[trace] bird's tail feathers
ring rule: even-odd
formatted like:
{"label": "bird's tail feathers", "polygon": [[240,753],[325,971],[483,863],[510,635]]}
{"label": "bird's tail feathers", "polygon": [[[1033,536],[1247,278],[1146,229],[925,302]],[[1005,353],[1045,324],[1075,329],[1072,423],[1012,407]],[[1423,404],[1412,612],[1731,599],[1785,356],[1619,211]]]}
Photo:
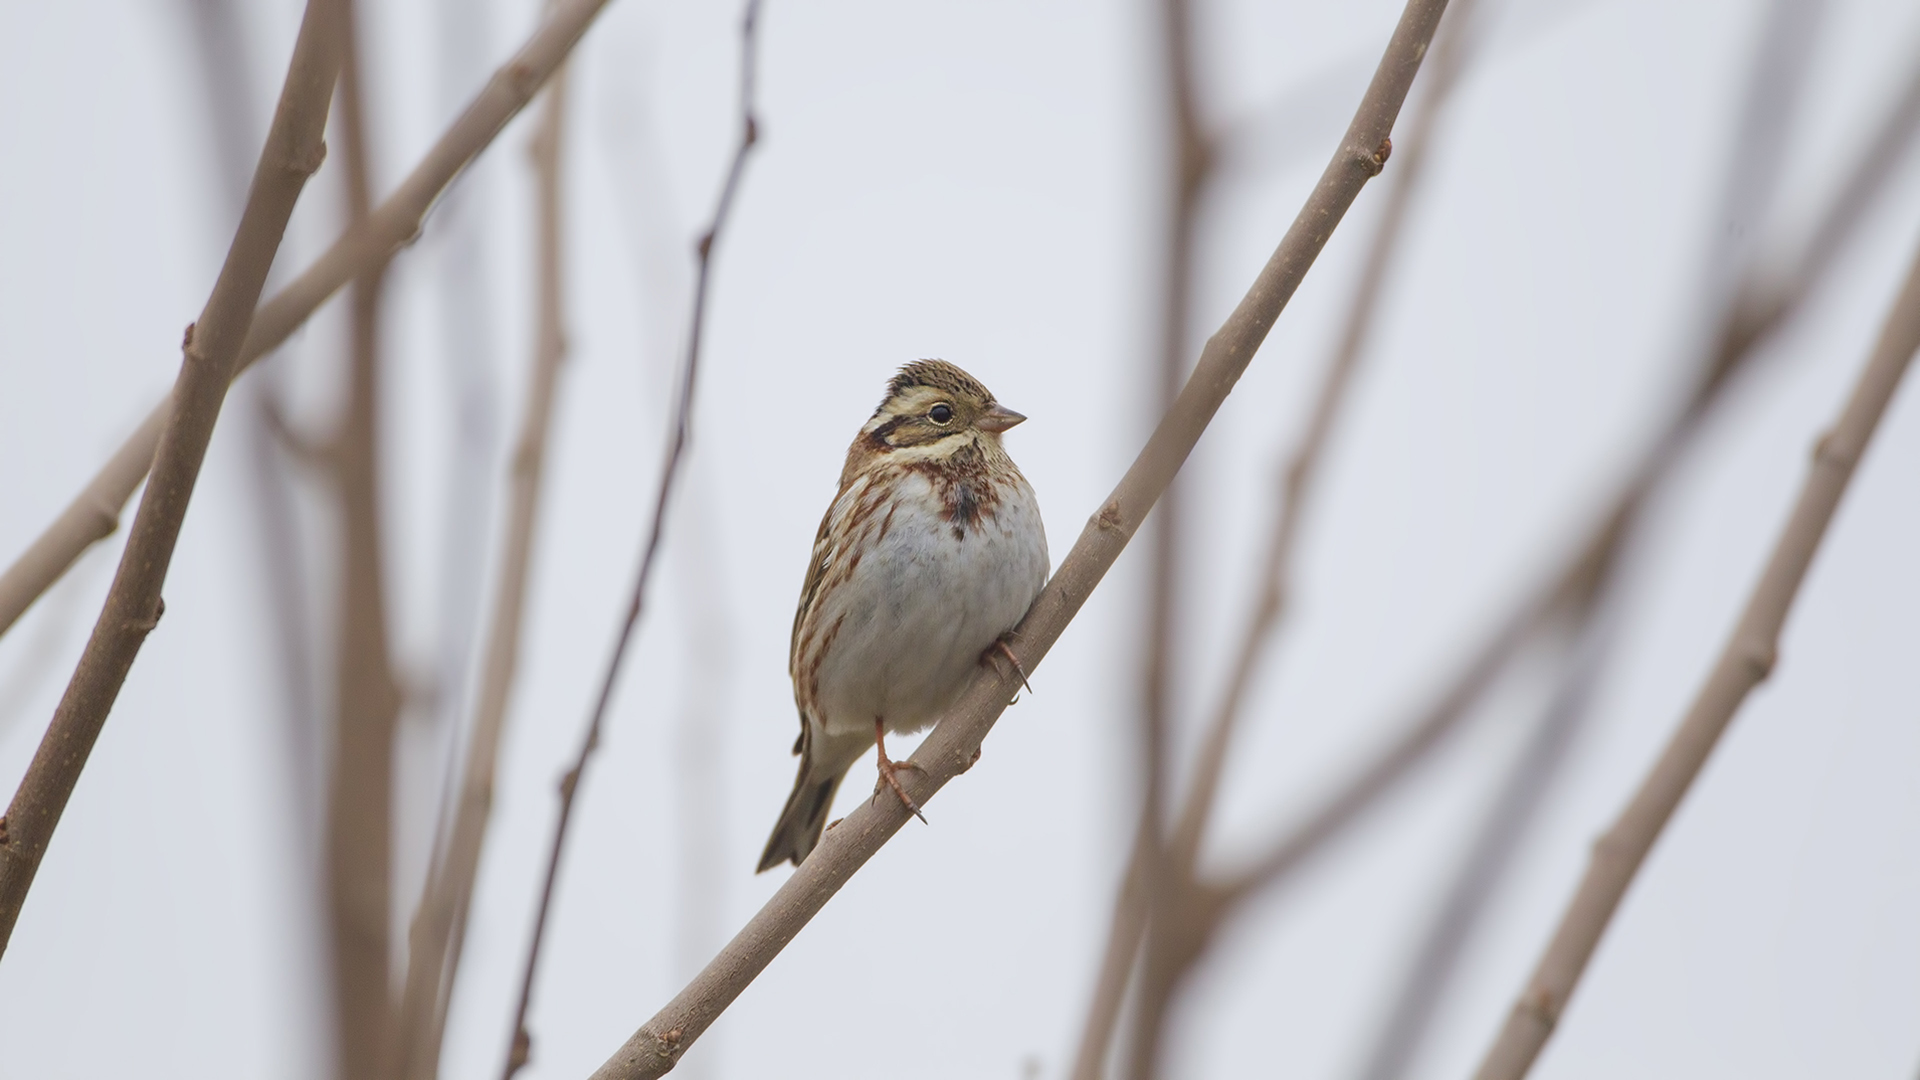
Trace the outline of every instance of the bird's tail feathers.
{"label": "bird's tail feathers", "polygon": [[789,860],[796,868],[816,846],[825,829],[834,795],[846,773],[846,766],[824,778],[814,771],[812,754],[803,754],[794,788],[767,843],[756,872],[763,872]]}

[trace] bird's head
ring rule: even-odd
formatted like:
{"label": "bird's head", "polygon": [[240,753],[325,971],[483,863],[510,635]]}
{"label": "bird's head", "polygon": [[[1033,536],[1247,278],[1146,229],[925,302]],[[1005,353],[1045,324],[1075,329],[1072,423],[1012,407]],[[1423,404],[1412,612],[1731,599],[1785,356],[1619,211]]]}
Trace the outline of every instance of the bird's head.
{"label": "bird's head", "polygon": [[890,382],[887,395],[860,433],[874,452],[926,447],[937,455],[940,450],[976,444],[983,436],[996,443],[998,434],[1024,421],[1027,417],[996,402],[985,386],[955,365],[939,360],[920,360],[904,366]]}

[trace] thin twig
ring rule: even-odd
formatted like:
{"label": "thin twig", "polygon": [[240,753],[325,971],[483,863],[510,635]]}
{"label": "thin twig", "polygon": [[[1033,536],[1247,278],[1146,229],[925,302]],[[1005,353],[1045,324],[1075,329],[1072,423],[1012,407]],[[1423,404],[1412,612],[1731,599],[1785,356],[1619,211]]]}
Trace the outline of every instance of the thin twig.
{"label": "thin twig", "polygon": [[331,0],[308,0],[273,123],[255,170],[249,201],[207,305],[185,336],[182,365],[153,466],[153,477],[138,508],[127,546],[99,619],[47,731],[3,819],[0,834],[0,953],[4,950],[61,815],[141,645],[164,611],[161,592],[179,532],[255,306],[299,193],[324,156],[323,131],[340,62],[341,38],[337,4]]}
{"label": "thin twig", "polygon": [[1534,972],[1476,1074],[1479,1080],[1515,1080],[1524,1077],[1552,1032],[1612,916],[1642,862],[1749,692],[1773,671],[1783,623],[1856,466],[1920,342],[1920,252],[1916,257],[1870,358],[1833,428],[1816,442],[1811,469],[1740,620],[1674,736],[1614,825],[1595,843],[1588,870]]}
{"label": "thin twig", "polygon": [[86,597],[101,568],[97,559],[93,565],[84,562],[50,591],[36,623],[30,624],[31,632],[17,646],[4,678],[0,678],[0,742],[6,739],[17,721],[24,717],[44,685],[57,674],[69,644],[76,617],[83,616]]}
{"label": "thin twig", "polygon": [[[301,943],[295,975],[316,1013],[328,1013],[330,967],[323,952],[329,936],[322,873],[324,733],[315,686],[315,624],[305,576],[308,543],[297,518],[296,463],[277,441],[286,372],[284,363],[234,384],[222,416],[243,468],[246,544],[258,559],[255,595],[269,628],[261,674],[272,690],[271,711],[277,712],[280,782],[271,785],[285,813],[278,840],[290,851],[297,902],[287,914]],[[176,0],[175,7],[186,18],[217,167],[218,206],[223,230],[243,212],[254,154],[269,118],[252,61],[247,0]],[[284,269],[298,240],[276,256],[275,269]],[[315,1014],[314,1027],[325,1028],[331,1018]],[[269,271],[268,287],[278,284],[275,272]]]}
{"label": "thin twig", "polygon": [[[285,342],[334,293],[372,266],[384,263],[419,235],[427,215],[447,188],[539,90],[610,0],[568,0],[548,17],[514,56],[502,66],[387,200],[369,214],[364,227],[348,230],[304,272],[255,311],[231,372],[235,375]],[[0,577],[0,634],[90,545],[116,530],[121,509],[145,476],[173,406],[171,397],[161,400],[70,506]]]}
{"label": "thin twig", "polygon": [[[1351,125],[1305,205],[1242,301],[1207,343],[1190,378],[1108,500],[1100,507],[1020,625],[1012,647],[1024,671],[1033,672],[1105,575],[1186,459],[1361,189],[1384,165],[1388,136],[1445,7],[1444,0],[1413,0],[1407,5]],[[595,1074],[596,1080],[641,1080],[662,1075],[869,858],[904,824],[908,812],[899,800],[864,801],[832,831],[765,905],[692,983],[641,1028]],[[903,783],[921,806],[968,765],[1018,687],[1018,672],[994,666],[983,668],[914,754]]]}
{"label": "thin twig", "polygon": [[[1178,394],[1187,363],[1199,212],[1215,159],[1200,113],[1193,11],[1189,0],[1162,0],[1158,5],[1171,130],[1172,186],[1162,261],[1160,348],[1154,408],[1164,414]],[[1142,795],[1134,855],[1143,861],[1128,874],[1149,923],[1155,908],[1166,900],[1167,861],[1162,837],[1171,749],[1171,714],[1178,634],[1182,509],[1181,486],[1176,480],[1160,497],[1148,536],[1149,596],[1141,690],[1139,746],[1142,774]],[[1129,922],[1130,911],[1115,910],[1116,929]]]}
{"label": "thin twig", "polygon": [[92,545],[118,530],[121,508],[146,477],[170,413],[170,399],[151,412],[142,423],[60,515],[0,577],[0,635],[12,627],[23,613]]}
{"label": "thin twig", "polygon": [[435,848],[443,854],[431,871],[412,924],[406,982],[402,1000],[399,1061],[410,1080],[433,1080],[444,1033],[447,1006],[454,984],[494,792],[500,743],[518,663],[528,579],[558,379],[565,358],[562,189],[563,135],[567,105],[565,70],[549,82],[540,128],[531,146],[536,186],[536,332],[532,367],[519,437],[509,466],[510,489],[480,689],[451,824]]}
{"label": "thin twig", "polygon": [[[437,544],[432,732],[440,758],[433,819],[418,903],[408,934],[409,960],[400,1002],[395,1068],[399,1077],[428,1080],[438,1077],[449,1006],[462,956],[463,928],[446,947],[426,950],[444,962],[422,969],[423,934],[439,939],[422,921],[448,860],[450,836],[462,807],[464,769],[480,705],[476,683],[489,678],[482,666],[496,643],[482,628],[492,624],[507,586],[504,567],[513,559],[509,537],[498,567],[490,564],[489,536],[495,519],[500,412],[491,243],[494,178],[485,169],[468,172],[437,205],[436,304],[441,329],[439,359],[446,381],[450,418]],[[436,97],[449,109],[460,107],[471,87],[484,80],[489,56],[490,20],[468,0],[438,0],[433,5],[436,24]],[[516,511],[502,502],[501,532],[509,532]],[[518,465],[508,464],[508,498],[518,489]],[[525,405],[532,403],[541,376],[532,373]],[[536,373],[540,355],[537,339],[531,360]],[[490,576],[498,579],[491,594],[483,587]],[[547,0],[541,14],[551,14],[554,0]],[[528,145],[537,151],[538,135]]]}
{"label": "thin twig", "polygon": [[[340,529],[335,634],[332,749],[328,791],[326,845],[327,900],[331,923],[333,1010],[339,1070],[346,1077],[379,1077],[390,1062],[392,1031],[391,992],[392,850],[395,730],[403,702],[389,650],[380,487],[380,309],[386,263],[370,265],[354,282],[351,290],[348,371],[345,408],[325,454]],[[344,44],[337,114],[347,214],[355,226],[364,224],[372,203],[363,71],[355,2],[343,0]]]}
{"label": "thin twig", "polygon": [[[0,581],[0,636],[4,634],[25,611],[90,546],[117,531],[121,509],[145,475],[167,414],[156,409],[130,443],[141,442],[144,448],[123,447],[52,525],[19,557]],[[187,35],[199,52],[197,68],[208,103],[213,133],[213,169],[225,197],[220,210],[237,220],[246,200],[257,130],[247,119],[241,104],[251,101],[233,0],[182,0],[180,6],[191,22]]]}
{"label": "thin twig", "polygon": [[647,589],[665,529],[666,516],[689,437],[715,245],[727,223],[750,155],[759,140],[755,107],[760,0],[747,0],[740,30],[739,98],[741,122],[739,140],[724,178],[711,223],[696,245],[697,267],[685,355],[669,443],[657,485],[651,523],[636,574],[630,602],[611,655],[575,761],[560,783],[560,805],[523,971],[513,1031],[502,1080],[509,1080],[530,1057],[531,1037],[527,1024],[530,1000],[568,828],[580,784],[590,758],[599,745],[604,720],[631,638],[644,608]]}
{"label": "thin twig", "polygon": [[1117,890],[1102,958],[1095,977],[1093,993],[1081,1031],[1070,1076],[1075,1080],[1102,1080],[1115,1031],[1135,971],[1148,921],[1146,867],[1155,854],[1147,847],[1157,840],[1157,830],[1148,827],[1150,819],[1143,814],[1136,828],[1127,863]]}

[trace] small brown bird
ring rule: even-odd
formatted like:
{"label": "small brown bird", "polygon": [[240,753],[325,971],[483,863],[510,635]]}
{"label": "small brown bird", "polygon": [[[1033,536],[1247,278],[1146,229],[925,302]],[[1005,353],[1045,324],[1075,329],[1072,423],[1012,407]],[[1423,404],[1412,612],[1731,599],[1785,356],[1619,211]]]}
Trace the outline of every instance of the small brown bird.
{"label": "small brown bird", "polygon": [[789,668],[801,721],[797,781],[758,865],[761,872],[787,860],[799,866],[821,838],[834,794],[852,763],[878,742],[880,781],[917,814],[885,752],[884,734],[918,732],[930,726],[956,699],[976,664],[1021,619],[1044,585],[1049,565],[1041,517],[1033,491],[1001,444],[1001,434],[1026,418],[998,403],[981,383],[951,363],[926,359],[903,367],[889,385],[887,395],[849,448],[837,494],[819,527],[792,631]]}

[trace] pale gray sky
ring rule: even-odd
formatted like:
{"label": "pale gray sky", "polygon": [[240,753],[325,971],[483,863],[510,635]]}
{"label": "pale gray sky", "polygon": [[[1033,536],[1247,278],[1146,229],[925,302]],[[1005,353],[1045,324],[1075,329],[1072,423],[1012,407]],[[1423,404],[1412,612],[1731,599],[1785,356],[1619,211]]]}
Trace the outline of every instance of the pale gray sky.
{"label": "pale gray sky", "polygon": [[[1058,560],[1145,435],[1160,119],[1146,3],[768,3],[763,44],[763,142],[720,254],[689,490],[676,509],[661,580],[582,799],[535,1007],[532,1080],[584,1077],[686,980],[689,962],[749,917],[784,875],[749,873],[793,776],[786,640],[807,549],[849,440],[898,363],[929,355],[959,362],[1032,420],[1008,439],[1042,503]],[[1260,685],[1230,775],[1221,858],[1255,845],[1404,720],[1479,631],[1574,537],[1674,391],[1760,6],[1735,0],[1485,0],[1500,25],[1462,85],[1304,542],[1297,613]],[[1908,667],[1920,644],[1920,393],[1908,387],[1889,412],[1788,625],[1776,677],[1752,698],[1639,878],[1535,1075],[1544,1080],[1696,1076],[1909,1078],[1920,1058],[1920,699]],[[0,970],[0,1074],[24,1077],[316,1078],[327,1074],[298,774],[280,708],[241,444],[223,421],[172,568],[166,620],[147,642],[57,836]],[[985,744],[984,758],[847,886],[688,1056],[706,1076],[1005,1078],[1064,1075],[1127,838],[1139,561],[1127,557]],[[578,52],[568,169],[571,333],[521,677],[444,1066],[450,1078],[496,1072],[553,801],[626,593],[658,456],[691,247],[733,135],[736,5],[616,0]],[[0,4],[0,559],[24,547],[172,381],[181,329],[202,305],[230,232],[179,2]],[[1524,845],[1415,1074],[1464,1076],[1499,1021],[1602,829],[1674,724],[1741,604],[1802,475],[1808,447],[1858,369],[1920,230],[1920,189],[1908,160],[1832,281],[1744,384],[1656,508],[1590,729]],[[1498,708],[1309,873],[1247,912],[1198,981],[1174,1049],[1179,1077],[1350,1076],[1417,932],[1531,712]],[[1251,134],[1206,212],[1199,321],[1215,326],[1273,247],[1319,172],[1399,11],[1394,1],[1202,3],[1206,113]],[[1273,503],[1274,462],[1295,436],[1378,205],[1365,192],[1190,463],[1195,534],[1178,698],[1188,724],[1214,700]],[[392,276],[388,429],[395,641],[409,673],[434,667],[450,397],[437,218]],[[1803,222],[1920,46],[1920,14],[1893,0],[1830,3],[1782,190],[1785,221]],[[21,775],[112,575],[110,543],[0,643],[0,786]],[[435,3],[365,5],[378,178],[389,187],[445,124]],[[529,345],[527,123],[519,123],[480,166],[501,430],[516,421]],[[712,790],[721,891],[695,919],[681,909],[686,774],[676,727],[696,697],[724,727]],[[278,357],[312,431],[330,416],[341,323],[333,309]],[[263,116],[299,16],[293,0],[246,4]],[[327,173],[303,203],[281,271],[304,265],[337,228],[339,193]],[[531,0],[475,3],[493,64],[532,26]],[[416,797],[440,767],[419,749],[404,774]],[[399,871],[418,880],[419,827]]]}

